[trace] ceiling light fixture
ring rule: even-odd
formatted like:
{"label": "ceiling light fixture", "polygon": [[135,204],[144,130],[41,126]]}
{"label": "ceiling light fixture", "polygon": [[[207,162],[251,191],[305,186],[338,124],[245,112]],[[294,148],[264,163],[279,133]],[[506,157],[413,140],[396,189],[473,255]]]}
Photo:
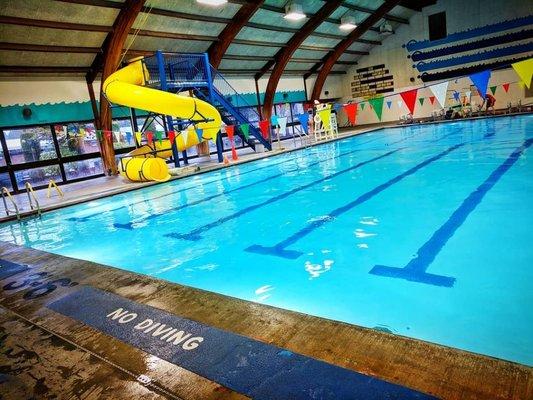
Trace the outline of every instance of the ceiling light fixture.
{"label": "ceiling light fixture", "polygon": [[229,1],[227,0],[196,0],[196,2],[202,4],[212,6],[220,6],[225,4]]}
{"label": "ceiling light fixture", "polygon": [[302,4],[296,1],[290,1],[285,7],[285,13],[284,18],[289,20],[296,21],[300,20],[306,17],[305,13],[303,12],[303,8]]}
{"label": "ceiling light fixture", "polygon": [[341,18],[341,23],[339,26],[340,29],[345,31],[349,31],[355,29],[357,26],[354,15],[346,15],[342,17]]}

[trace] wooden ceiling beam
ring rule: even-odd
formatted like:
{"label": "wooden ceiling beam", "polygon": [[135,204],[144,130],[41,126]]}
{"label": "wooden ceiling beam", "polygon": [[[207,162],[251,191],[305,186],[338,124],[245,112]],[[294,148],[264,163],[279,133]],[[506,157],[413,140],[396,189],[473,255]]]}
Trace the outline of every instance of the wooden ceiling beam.
{"label": "wooden ceiling beam", "polygon": [[315,82],[311,98],[311,100],[318,100],[324,84],[328,75],[336,62],[343,53],[353,44],[354,40],[364,34],[367,30],[395,7],[398,5],[401,0],[385,0],[383,4],[372,14],[368,17],[348,35],[348,37],[336,46],[334,51],[330,52],[324,57],[323,62],[316,65],[311,69],[311,73],[317,71],[321,63],[322,66]]}
{"label": "wooden ceiling beam", "polygon": [[261,69],[260,73],[255,75],[256,81],[267,71],[272,67],[274,67],[268,81],[265,96],[263,110],[263,117],[269,120],[272,112],[272,108],[275,92],[280,79],[286,66],[293,54],[302,44],[305,39],[327,18],[342,4],[342,0],[330,0],[321,7],[318,12],[308,19],[307,21],[289,41],[287,46],[279,50],[274,57],[276,62],[270,61]]}
{"label": "wooden ceiling beam", "polygon": [[68,73],[75,73],[84,74],[89,71],[89,67],[65,66],[22,66],[0,65],[0,73],[30,73],[34,74],[39,73],[47,74]]}
{"label": "wooden ceiling beam", "polygon": [[209,60],[211,64],[214,68],[218,68],[223,57],[229,47],[237,35],[246,24],[248,24],[250,19],[261,5],[263,4],[264,0],[259,0],[253,3],[249,3],[242,5],[229,23],[227,24],[218,37],[218,41],[214,41],[210,46],[208,50]]}

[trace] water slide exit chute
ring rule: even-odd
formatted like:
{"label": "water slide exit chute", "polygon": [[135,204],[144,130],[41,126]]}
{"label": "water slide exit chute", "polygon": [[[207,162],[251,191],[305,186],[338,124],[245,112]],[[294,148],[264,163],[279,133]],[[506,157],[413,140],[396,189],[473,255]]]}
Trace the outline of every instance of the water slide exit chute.
{"label": "water slide exit chute", "polygon": [[[115,72],[106,79],[102,87],[103,93],[110,102],[121,105],[188,120],[195,124],[197,128],[203,131],[202,140],[215,140],[221,125],[221,116],[217,109],[207,102],[190,97],[145,87],[145,76],[148,77],[148,72],[140,59]],[[165,181],[170,178],[167,165],[163,159],[172,156],[171,143],[167,138],[161,141],[154,140],[152,147],[145,145],[134,150],[122,159],[122,173],[131,180],[138,181]],[[200,142],[197,135],[190,133],[185,142],[183,136],[179,134],[175,139],[177,148],[180,152],[195,145]],[[152,152],[155,150],[164,150],[157,153],[155,158]]]}

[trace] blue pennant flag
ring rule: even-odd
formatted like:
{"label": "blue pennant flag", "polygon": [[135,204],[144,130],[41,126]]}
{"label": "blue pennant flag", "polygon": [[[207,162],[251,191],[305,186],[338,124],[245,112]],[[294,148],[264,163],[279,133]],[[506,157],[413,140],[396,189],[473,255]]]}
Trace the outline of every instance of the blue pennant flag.
{"label": "blue pennant flag", "polygon": [[388,109],[390,109],[392,105],[392,101],[388,101],[386,102]]}
{"label": "blue pennant flag", "polygon": [[459,101],[460,97],[460,93],[456,91],[454,91],[453,95],[455,100],[458,101]]}
{"label": "blue pennant flag", "polygon": [[297,117],[302,127],[302,128],[307,135],[308,131],[309,113],[303,113],[298,115],[297,116]]}
{"label": "blue pennant flag", "polygon": [[201,142],[203,141],[203,129],[199,128],[195,128],[196,135],[198,136],[198,141]]}
{"label": "blue pennant flag", "polygon": [[272,115],[271,118],[271,125],[274,127],[278,125],[278,117],[276,115]]}
{"label": "blue pennant flag", "polygon": [[334,103],[333,108],[335,111],[336,112],[343,107],[343,105],[338,103]]}
{"label": "blue pennant flag", "polygon": [[481,72],[470,75],[470,78],[478,90],[481,97],[485,98],[487,90],[489,80],[491,76],[491,72],[490,70],[486,70]]}
{"label": "blue pennant flag", "polygon": [[132,133],[128,131],[126,133],[126,141],[129,143],[131,143],[132,135]]}

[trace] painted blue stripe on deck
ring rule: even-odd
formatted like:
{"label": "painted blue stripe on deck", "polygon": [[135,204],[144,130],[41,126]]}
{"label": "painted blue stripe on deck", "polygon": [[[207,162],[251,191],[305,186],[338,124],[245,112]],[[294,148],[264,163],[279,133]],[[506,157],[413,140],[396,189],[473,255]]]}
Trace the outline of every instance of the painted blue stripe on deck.
{"label": "painted blue stripe on deck", "polygon": [[240,217],[248,213],[256,210],[262,207],[267,206],[313,186],[354,170],[373,162],[382,159],[395,153],[402,149],[397,149],[385,153],[368,160],[356,164],[350,167],[332,174],[330,174],[306,184],[297,187],[281,194],[270,198],[260,203],[257,203],[242,209],[236,212],[209,223],[196,228],[186,233],[181,233],[173,232],[165,235],[165,236],[175,238],[195,241],[200,239],[202,234],[209,230],[217,227],[226,222]]}
{"label": "painted blue stripe on deck", "polygon": [[349,211],[359,205],[371,199],[383,191],[394,185],[409,176],[414,174],[424,167],[442,158],[457,149],[465,145],[465,143],[461,143],[455,145],[436,155],[429,158],[382,184],[363,194],[354,200],[332,211],[327,215],[319,220],[315,220],[289,237],[278,243],[273,246],[264,246],[255,244],[247,248],[246,251],[252,252],[265,255],[270,255],[284,258],[295,259],[303,255],[303,252],[292,250],[287,250],[286,247],[290,246],[320,227],[333,220],[337,217]]}
{"label": "painted blue stripe on deck", "polygon": [[9,277],[14,275],[25,271],[29,269],[30,268],[26,265],[18,264],[19,263],[14,263],[10,261],[2,259],[0,259],[0,280],[2,280]]}
{"label": "painted blue stripe on deck", "polygon": [[[86,286],[52,303],[48,307],[55,311],[84,323],[122,341],[220,384],[232,390],[258,400],[267,399],[293,400],[308,399],[398,400],[417,399],[427,400],[436,398],[410,389],[368,376],[246,337],[174,315],[156,308],[137,303],[117,295]],[[171,327],[189,336],[179,344],[168,342],[163,331]],[[119,309],[128,312],[113,320],[110,314]],[[150,330],[149,321],[142,325],[138,325],[147,319],[162,324]],[[145,326],[144,330],[134,328]]]}
{"label": "painted blue stripe on deck", "polygon": [[382,265],[376,265],[370,272],[371,274],[397,278],[438,286],[453,287],[456,278],[431,274],[426,272],[429,267],[449,240],[462,225],[471,213],[480,204],[484,197],[504,175],[517,161],[522,155],[533,143],[533,139],[526,139],[522,145],[514,150],[505,161],[496,168],[485,181],[472,192],[452,214],[448,220],[435,232],[427,242],[423,244],[417,252],[417,256],[410,261],[406,266],[398,268]]}

